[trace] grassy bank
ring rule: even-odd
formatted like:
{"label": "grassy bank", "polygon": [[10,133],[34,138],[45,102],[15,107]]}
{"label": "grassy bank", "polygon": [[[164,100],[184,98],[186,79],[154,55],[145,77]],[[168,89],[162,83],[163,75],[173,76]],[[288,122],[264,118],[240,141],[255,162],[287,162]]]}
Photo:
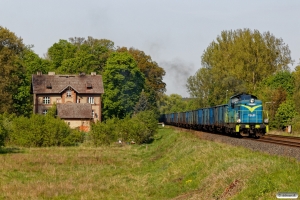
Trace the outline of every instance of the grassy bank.
{"label": "grassy bank", "polygon": [[162,128],[155,137],[155,141],[151,144],[145,145],[128,145],[120,146],[116,144],[112,146],[95,148],[89,147],[40,148],[20,149],[1,149],[0,154],[0,199],[7,199],[183,199],[226,199],[230,198],[237,199],[274,199],[277,192],[284,191],[300,192],[299,186],[300,174],[300,163],[292,159],[273,156],[251,151],[240,147],[233,147],[223,144],[200,140],[189,133],[176,132],[168,128]]}

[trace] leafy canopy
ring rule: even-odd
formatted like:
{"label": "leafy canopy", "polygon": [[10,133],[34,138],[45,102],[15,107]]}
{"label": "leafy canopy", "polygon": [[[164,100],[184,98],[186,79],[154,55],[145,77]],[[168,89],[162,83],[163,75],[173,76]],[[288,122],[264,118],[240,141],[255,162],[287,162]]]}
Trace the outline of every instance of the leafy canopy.
{"label": "leafy canopy", "polygon": [[128,114],[132,114],[135,106],[139,99],[141,93],[144,88],[145,80],[144,76],[138,68],[136,62],[131,55],[127,52],[114,52],[108,59],[103,74],[103,83],[105,86],[105,92],[103,96],[103,114],[105,119],[115,116],[120,118],[124,118]]}
{"label": "leafy canopy", "polygon": [[249,29],[239,29],[234,31],[222,31],[220,35],[207,47],[202,56],[202,68],[198,70],[194,76],[189,77],[187,84],[188,92],[194,97],[202,98],[202,104],[207,105],[214,105],[224,103],[226,98],[226,92],[228,89],[228,97],[239,92],[244,92],[253,93],[259,83],[264,79],[275,72],[288,69],[288,65],[292,62],[288,45],[285,44],[282,39],[277,38],[268,32],[261,33],[257,30],[252,31]]}

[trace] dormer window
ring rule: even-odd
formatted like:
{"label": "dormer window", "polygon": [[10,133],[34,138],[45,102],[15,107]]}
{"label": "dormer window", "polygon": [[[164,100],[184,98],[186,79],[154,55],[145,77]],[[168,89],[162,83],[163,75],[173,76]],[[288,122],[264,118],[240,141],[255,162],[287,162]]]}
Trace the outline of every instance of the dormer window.
{"label": "dormer window", "polygon": [[87,82],[86,85],[87,89],[92,89],[92,84],[89,82]]}
{"label": "dormer window", "polygon": [[48,89],[52,89],[52,86],[50,82],[47,82],[46,85],[47,90]]}
{"label": "dormer window", "polygon": [[71,90],[68,90],[67,93],[67,97],[72,97],[72,93]]}

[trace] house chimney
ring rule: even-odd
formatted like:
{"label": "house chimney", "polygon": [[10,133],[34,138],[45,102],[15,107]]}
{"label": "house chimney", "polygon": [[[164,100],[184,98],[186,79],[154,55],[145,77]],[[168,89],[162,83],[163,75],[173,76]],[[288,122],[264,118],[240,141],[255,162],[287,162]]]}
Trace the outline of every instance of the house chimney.
{"label": "house chimney", "polygon": [[91,72],[91,75],[96,75],[96,72]]}
{"label": "house chimney", "polygon": [[55,72],[48,72],[48,75],[55,75]]}
{"label": "house chimney", "polygon": [[37,75],[40,75],[38,76],[42,75],[42,72],[41,71],[37,71]]}

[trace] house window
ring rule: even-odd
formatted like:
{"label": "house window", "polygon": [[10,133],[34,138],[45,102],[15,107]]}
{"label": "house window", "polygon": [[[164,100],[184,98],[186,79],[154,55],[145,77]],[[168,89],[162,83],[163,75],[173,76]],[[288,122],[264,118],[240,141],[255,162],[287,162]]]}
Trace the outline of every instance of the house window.
{"label": "house window", "polygon": [[96,117],[95,116],[95,113],[93,109],[92,111],[92,118]]}
{"label": "house window", "polygon": [[50,97],[43,97],[43,104],[50,104]]}
{"label": "house window", "polygon": [[42,114],[43,113],[45,116],[47,114],[48,110],[43,110]]}
{"label": "house window", "polygon": [[88,103],[93,104],[94,104],[94,97],[88,97]]}
{"label": "house window", "polygon": [[71,97],[71,93],[72,94],[70,90],[68,90],[67,93],[67,97]]}

